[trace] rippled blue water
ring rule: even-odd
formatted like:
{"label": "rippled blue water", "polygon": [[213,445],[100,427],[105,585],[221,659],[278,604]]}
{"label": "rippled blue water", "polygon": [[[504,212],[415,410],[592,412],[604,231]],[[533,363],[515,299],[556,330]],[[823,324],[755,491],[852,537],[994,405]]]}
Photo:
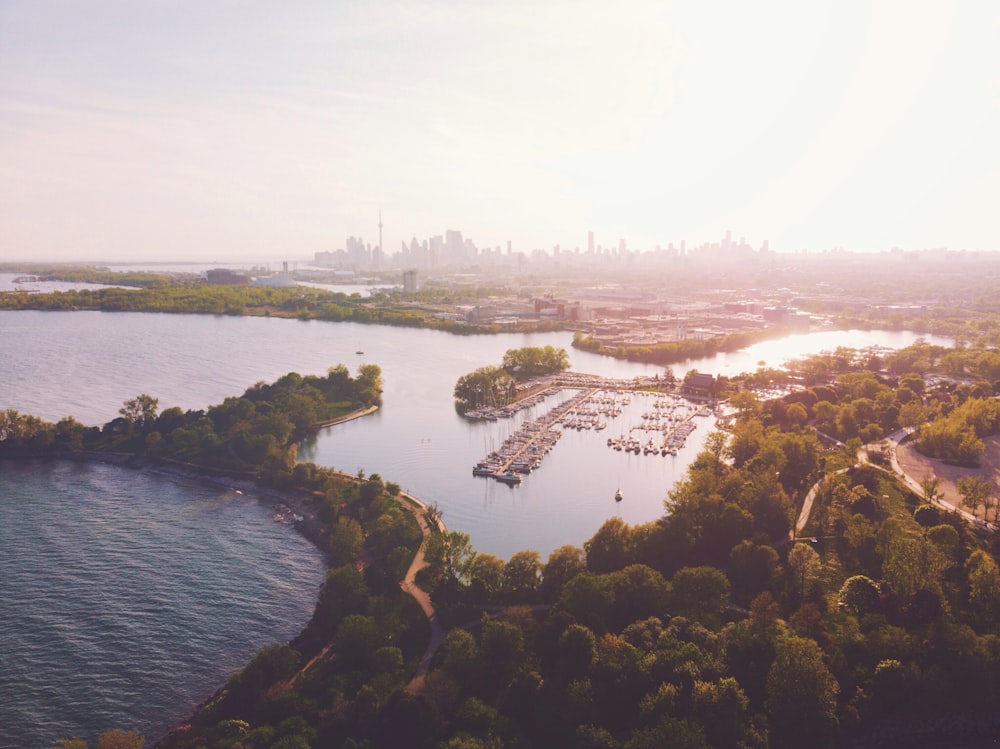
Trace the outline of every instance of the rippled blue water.
{"label": "rippled blue water", "polygon": [[291,528],[274,521],[272,510],[251,495],[100,464],[4,461],[0,463],[0,746],[12,749],[50,747],[61,737],[78,735],[92,740],[100,731],[115,727],[138,730],[154,740],[181,722],[263,644],[287,641],[301,630],[311,614],[325,569],[318,551]]}

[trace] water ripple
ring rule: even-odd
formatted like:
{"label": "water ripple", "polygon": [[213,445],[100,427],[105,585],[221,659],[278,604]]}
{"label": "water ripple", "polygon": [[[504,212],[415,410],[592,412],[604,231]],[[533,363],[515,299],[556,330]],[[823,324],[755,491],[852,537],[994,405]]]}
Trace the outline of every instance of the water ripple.
{"label": "water ripple", "polygon": [[101,731],[115,726],[138,730],[154,739],[185,718],[195,704],[216,689],[264,643],[288,640],[302,629],[310,614],[325,570],[319,553],[288,526],[274,523],[267,508],[250,495],[240,497],[202,486],[100,465],[0,462],[0,617],[0,748],[50,747],[62,736],[80,735],[91,740]]}

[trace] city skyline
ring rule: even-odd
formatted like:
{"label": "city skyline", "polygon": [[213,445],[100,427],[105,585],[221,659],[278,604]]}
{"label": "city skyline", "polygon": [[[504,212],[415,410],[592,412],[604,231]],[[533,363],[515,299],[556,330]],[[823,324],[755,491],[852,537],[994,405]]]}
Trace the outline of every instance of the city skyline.
{"label": "city skyline", "polygon": [[341,248],[345,236],[384,237],[383,251],[457,227],[483,247],[512,246],[518,251],[589,248],[588,231],[599,245],[651,250],[685,241],[689,247],[717,240],[731,230],[757,249],[767,239],[771,250],[1000,249],[1000,228],[992,218],[1000,184],[1000,94],[993,72],[1000,67],[1000,6],[990,2],[768,3],[703,7],[646,2],[459,5],[431,0],[353,6],[316,3],[187,5],[100,0],[83,6],[13,0],[0,6],[0,260],[219,260],[309,256]]}

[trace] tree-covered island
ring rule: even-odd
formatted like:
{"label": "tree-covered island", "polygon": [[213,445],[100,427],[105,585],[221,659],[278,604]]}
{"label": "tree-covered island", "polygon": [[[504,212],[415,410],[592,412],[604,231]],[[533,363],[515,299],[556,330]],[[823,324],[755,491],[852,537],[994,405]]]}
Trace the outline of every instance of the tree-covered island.
{"label": "tree-covered island", "polygon": [[484,366],[459,378],[454,388],[457,409],[463,413],[486,406],[491,407],[504,406],[527,394],[524,388],[519,386],[535,378],[564,371],[569,368],[569,359],[566,350],[549,345],[542,347],[525,347],[507,350],[500,366]]}
{"label": "tree-covered island", "polygon": [[210,283],[198,275],[185,273],[115,272],[106,269],[20,265],[16,267],[33,273],[33,277],[45,280],[107,284],[107,288],[89,288],[41,293],[18,291],[0,291],[0,310],[32,310],[55,311],[88,310],[111,312],[145,312],[258,316],[427,328],[465,335],[517,331],[543,331],[557,329],[558,325],[543,321],[525,320],[513,325],[469,322],[441,312],[440,304],[475,301],[489,290],[465,290],[461,292],[425,291],[402,298],[398,293],[378,292],[369,297],[301,285],[285,287]]}
{"label": "tree-covered island", "polygon": [[[430,528],[417,585],[430,592],[441,640],[427,671],[417,665],[431,637],[428,621],[398,583],[422,539],[417,525],[399,502],[399,488],[376,477],[349,477],[264,450],[265,479],[275,485],[304,488],[323,525],[332,565],[311,622],[293,643],[266,647],[160,746],[280,749],[311,747],[581,747],[635,749],[647,747],[980,746],[1000,733],[994,694],[1000,682],[1000,544],[986,523],[995,520],[1000,496],[991,480],[960,481],[949,497],[941,480],[912,488],[893,467],[901,432],[913,431],[910,442],[953,429],[997,445],[997,400],[989,383],[977,382],[990,352],[965,352],[959,378],[941,376],[945,367],[958,368],[949,349],[920,344],[879,358],[845,349],[796,364],[797,376],[813,371],[812,383],[765,402],[746,389],[731,398],[736,411],[728,431],[713,434],[685,477],[670,490],[661,519],[632,527],[614,517],[581,545],[559,547],[545,560],[529,549],[504,560],[476,551],[465,533]],[[372,402],[376,381],[334,368],[325,379],[287,375],[270,386],[255,386],[241,399],[231,399],[201,415],[224,442],[205,441],[206,452],[228,464],[226,443],[246,462],[246,444],[237,438],[260,412],[285,425],[279,414],[302,413],[304,389],[324,390],[345,407]],[[140,455],[175,443],[150,398],[126,401],[121,419],[83,436],[85,445],[131,450]],[[42,426],[7,414],[0,440],[5,453],[22,454],[44,432],[48,450],[73,450],[54,425]],[[154,431],[162,434],[159,445],[146,445]]]}

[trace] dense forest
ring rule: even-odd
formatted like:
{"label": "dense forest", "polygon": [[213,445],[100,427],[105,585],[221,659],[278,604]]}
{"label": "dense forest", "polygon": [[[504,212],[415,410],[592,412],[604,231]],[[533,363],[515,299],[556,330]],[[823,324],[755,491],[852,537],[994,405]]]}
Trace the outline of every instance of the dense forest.
{"label": "dense forest", "polygon": [[375,364],[362,365],[355,379],[343,365],[332,367],[324,378],[290,373],[271,384],[257,383],[239,397],[232,397],[206,410],[188,410],[172,407],[160,411],[158,399],[143,393],[124,402],[119,417],[100,427],[86,427],[69,416],[53,424],[12,409],[0,411],[0,458],[90,451],[141,456],[152,460],[184,462],[217,472],[265,476],[274,483],[297,469],[297,443],[317,429],[319,425],[356,410],[381,404],[381,369]]}
{"label": "dense forest", "polygon": [[[501,326],[490,324],[472,324],[440,315],[440,310],[429,305],[440,298],[452,301],[479,298],[479,291],[471,290],[417,294],[402,301],[396,294],[378,293],[369,298],[306,286],[280,287],[212,284],[192,274],[160,274],[137,272],[120,273],[86,268],[57,270],[38,268],[34,275],[40,279],[111,284],[108,288],[92,288],[44,293],[17,291],[0,291],[0,310],[38,310],[53,311],[90,310],[110,312],[145,312],[261,316],[427,328],[467,335],[501,332]],[[541,331],[558,329],[558,323],[540,321],[522,321],[515,328],[522,331]],[[509,332],[512,327],[504,325],[503,330]]]}
{"label": "dense forest", "polygon": [[593,336],[582,333],[575,333],[572,344],[574,348],[625,360],[665,365],[692,359],[704,358],[720,352],[728,352],[737,351],[755,343],[771,338],[777,338],[790,334],[790,329],[779,325],[765,329],[735,332],[721,337],[702,340],[689,339],[645,345],[628,345],[608,346]]}

